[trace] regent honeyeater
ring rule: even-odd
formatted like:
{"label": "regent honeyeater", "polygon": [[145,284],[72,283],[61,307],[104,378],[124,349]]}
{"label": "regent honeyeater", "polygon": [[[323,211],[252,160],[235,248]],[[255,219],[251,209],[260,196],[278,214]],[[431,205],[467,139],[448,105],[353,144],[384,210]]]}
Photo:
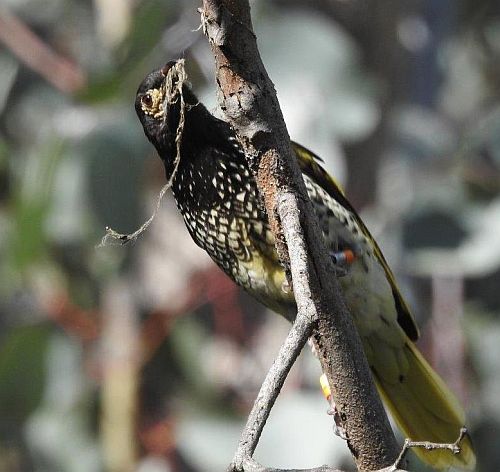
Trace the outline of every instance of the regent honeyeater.
{"label": "regent honeyeater", "polygon": [[[296,309],[293,293],[287,286],[285,274],[276,254],[273,235],[256,184],[234,132],[227,123],[213,116],[195,96],[186,84],[174,88],[176,63],[171,62],[147,76],[138,89],[135,107],[147,137],[155,147],[164,164],[167,178],[172,179],[172,192],[190,235],[233,280],[261,302],[290,320],[294,318]],[[463,411],[453,394],[425,360],[414,344],[419,335],[418,328],[396,284],[394,277],[374,239],[333,178],[321,167],[319,158],[299,144],[292,143],[310,197],[321,227],[326,244],[335,262],[339,261],[338,255],[346,254],[355,255],[339,268],[340,282],[346,302],[360,336],[379,391],[404,435],[412,439],[444,443],[454,443],[465,420]],[[424,461],[439,469],[451,467],[474,469],[475,457],[470,440],[467,436],[461,443],[461,453],[455,454],[448,450],[415,450]]]}

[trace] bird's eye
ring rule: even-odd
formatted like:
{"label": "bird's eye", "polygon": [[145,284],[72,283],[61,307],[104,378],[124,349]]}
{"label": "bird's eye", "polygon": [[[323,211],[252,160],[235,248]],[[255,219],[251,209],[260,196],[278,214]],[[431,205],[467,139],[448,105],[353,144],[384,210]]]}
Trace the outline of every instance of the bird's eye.
{"label": "bird's eye", "polygon": [[165,93],[161,87],[148,90],[141,98],[141,108],[143,113],[156,119],[158,119],[164,116],[164,109],[163,104]]}
{"label": "bird's eye", "polygon": [[153,103],[153,99],[151,95],[149,93],[147,94],[146,94],[142,97],[141,101],[144,106],[148,108],[152,107]]}

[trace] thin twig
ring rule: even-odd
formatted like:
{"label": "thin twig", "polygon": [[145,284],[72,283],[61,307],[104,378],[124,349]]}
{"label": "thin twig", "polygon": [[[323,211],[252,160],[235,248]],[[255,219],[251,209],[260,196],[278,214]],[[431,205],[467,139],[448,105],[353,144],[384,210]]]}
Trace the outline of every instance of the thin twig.
{"label": "thin twig", "polygon": [[463,427],[460,431],[459,435],[456,441],[452,443],[437,443],[426,441],[413,441],[407,438],[399,455],[394,464],[390,467],[383,470],[389,472],[394,472],[398,471],[400,466],[408,451],[412,448],[422,448],[428,450],[428,451],[440,449],[445,449],[449,450],[454,454],[459,454],[461,450],[460,444],[467,434],[467,428]]}
{"label": "thin twig", "polygon": [[305,317],[298,317],[296,321],[293,325],[273,364],[267,374],[252,408],[232,463],[229,468],[229,471],[236,471],[243,470],[243,464],[245,460],[251,457],[254,452],[267,419],[270,411],[276,400],[291,368],[313,330],[311,324]]}

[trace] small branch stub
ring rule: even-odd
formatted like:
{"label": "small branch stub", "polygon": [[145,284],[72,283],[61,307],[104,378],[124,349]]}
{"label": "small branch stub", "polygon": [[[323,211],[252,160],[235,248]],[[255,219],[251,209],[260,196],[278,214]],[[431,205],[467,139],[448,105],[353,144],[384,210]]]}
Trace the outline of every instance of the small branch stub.
{"label": "small branch stub", "polygon": [[429,451],[437,449],[445,449],[449,450],[454,454],[459,454],[461,450],[460,444],[467,435],[467,428],[461,428],[459,435],[457,439],[454,443],[436,443],[425,441],[413,441],[407,438],[404,443],[403,447],[398,457],[395,462],[391,467],[387,469],[387,472],[396,472],[400,470],[399,468],[402,464],[405,457],[408,451],[413,448],[421,448],[425,449]]}

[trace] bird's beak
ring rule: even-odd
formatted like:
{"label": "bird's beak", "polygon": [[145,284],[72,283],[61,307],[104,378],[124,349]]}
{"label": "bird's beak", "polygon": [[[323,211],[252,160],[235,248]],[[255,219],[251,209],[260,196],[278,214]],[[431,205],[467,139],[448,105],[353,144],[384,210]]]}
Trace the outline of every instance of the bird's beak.
{"label": "bird's beak", "polygon": [[176,61],[169,61],[162,67],[161,71],[162,75],[166,77],[169,71],[176,63]]}

